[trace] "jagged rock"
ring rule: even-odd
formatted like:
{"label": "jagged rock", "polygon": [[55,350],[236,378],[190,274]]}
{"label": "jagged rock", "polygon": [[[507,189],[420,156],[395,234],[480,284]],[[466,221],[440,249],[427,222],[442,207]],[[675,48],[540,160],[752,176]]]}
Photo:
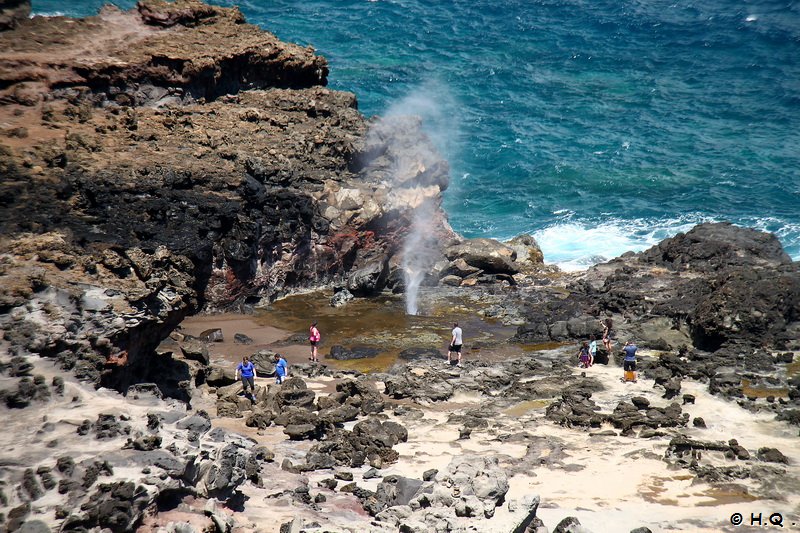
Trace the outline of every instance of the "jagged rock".
{"label": "jagged rock", "polygon": [[330,303],[332,307],[342,307],[352,300],[356,297],[346,288],[342,287],[338,287],[334,289],[334,294],[331,299]]}
{"label": "jagged rock", "polygon": [[544,257],[540,247],[533,236],[526,234],[520,234],[504,244],[516,252],[516,256],[515,261],[520,265],[524,267],[538,269],[543,268]]}
{"label": "jagged rock", "polygon": [[334,490],[337,486],[338,485],[338,481],[334,479],[328,478],[327,478],[318,482],[318,486],[326,488],[330,490]]}
{"label": "jagged rock", "polygon": [[370,468],[362,475],[362,479],[366,480],[369,479],[373,479],[381,477],[380,473],[379,473],[378,469],[374,468]]}
{"label": "jagged rock", "polygon": [[25,518],[30,514],[31,508],[30,502],[26,502],[13,508],[8,512],[8,516],[6,522],[6,528],[10,531],[16,531],[25,522]]}
{"label": "jagged rock", "polygon": [[201,340],[186,338],[180,344],[180,348],[185,358],[196,361],[206,365],[210,364],[210,358],[207,345]]}
{"label": "jagged rock", "polygon": [[275,414],[270,410],[256,409],[247,417],[245,422],[246,426],[260,429],[264,429],[270,426],[272,422],[275,418]]}
{"label": "jagged rock", "polygon": [[319,426],[312,424],[290,424],[285,426],[284,433],[292,440],[318,439],[321,435]]}
{"label": "jagged rock", "polygon": [[346,380],[336,384],[336,390],[344,404],[358,408],[362,415],[368,415],[380,413],[385,407],[385,402],[373,384],[368,382],[352,380]]}
{"label": "jagged rock", "polygon": [[787,464],[789,460],[783,453],[778,450],[774,448],[767,447],[763,447],[758,450],[757,455],[758,459],[762,461],[768,462],[781,463]]}
{"label": "jagged rock", "polygon": [[162,440],[161,436],[145,435],[136,438],[130,441],[126,446],[141,451],[150,451],[161,447]]}
{"label": "jagged rock", "polygon": [[407,439],[407,432],[404,427],[392,422],[381,422],[373,417],[355,425],[352,432],[338,429],[334,429],[328,432],[325,439],[310,449],[306,456],[306,462],[309,469],[331,468],[336,465],[355,467],[359,467],[369,460],[374,468],[375,459],[379,458],[381,463],[397,461],[398,453],[392,449],[394,445]]}
{"label": "jagged rock", "polygon": [[94,527],[107,528],[118,531],[133,531],[141,520],[145,509],[152,504],[155,493],[141,488],[137,489],[133,482],[120,481],[115,483],[100,485],[96,491],[82,507],[83,514],[71,514],[65,519],[63,527],[68,530],[84,527],[89,528]]}
{"label": "jagged rock", "polygon": [[483,271],[479,268],[469,265],[464,259],[459,257],[451,262],[447,269],[444,271],[445,275],[442,279],[442,283],[449,274],[455,277],[460,285],[461,279],[479,273]]}
{"label": "jagged rock", "polygon": [[218,342],[224,342],[224,337],[223,332],[221,328],[212,328],[202,331],[198,336],[199,339],[207,343]]}
{"label": "jagged rock", "polygon": [[[549,405],[546,411],[546,417],[550,420],[562,425],[569,427],[579,426],[580,427],[600,427],[603,417],[596,412],[600,409],[591,399],[591,392],[575,390],[577,391],[564,392],[561,399],[554,402]],[[625,404],[628,406],[635,412],[635,408],[629,404]],[[624,422],[618,422],[624,425]]]}
{"label": "jagged rock", "polygon": [[388,265],[388,258],[380,258],[370,262],[366,265],[350,274],[347,279],[347,290],[355,296],[368,296],[376,294],[385,287],[389,272]]}
{"label": "jagged rock", "polygon": [[19,377],[30,376],[33,369],[34,369],[34,365],[21,356],[16,356],[11,358],[6,373],[11,377]]}
{"label": "jagged rock", "polygon": [[219,387],[224,387],[236,383],[235,374],[235,370],[228,367],[223,367],[212,364],[206,376],[206,381],[210,386]]}
{"label": "jagged rock", "polygon": [[385,390],[385,394],[395,399],[410,398],[418,401],[422,400],[433,401],[443,401],[449,399],[453,394],[454,388],[443,376],[433,375],[418,376],[410,373],[406,373],[401,375],[387,377],[384,382]]}
{"label": "jagged rock", "polygon": [[397,475],[390,475],[385,477],[378,485],[374,498],[365,503],[365,509],[373,516],[390,507],[408,505],[420,489],[423,483],[422,481]]}
{"label": "jagged rock", "polygon": [[277,426],[302,425],[309,424],[316,427],[321,425],[318,414],[305,408],[290,406],[281,410],[275,417],[273,421]]}
{"label": "jagged rock", "polygon": [[680,379],[676,378],[671,378],[668,382],[664,384],[665,392],[663,398],[670,399],[676,397],[680,393],[681,387],[681,383]]}
{"label": "jagged rock", "polygon": [[352,405],[341,405],[341,406],[324,410],[320,410],[318,415],[320,420],[327,424],[331,425],[342,424],[351,421],[356,420],[361,413],[359,409]]}
{"label": "jagged rock", "polygon": [[101,440],[110,439],[130,431],[129,427],[120,423],[115,415],[107,414],[100,414],[93,426],[95,432],[96,438]]}
{"label": "jagged rock", "polygon": [[30,500],[36,500],[41,497],[44,493],[32,469],[28,468],[24,472],[22,480],[22,489]]}
{"label": "jagged rock", "polygon": [[270,350],[261,350],[250,356],[250,361],[255,365],[257,373],[265,376],[274,375],[275,369],[275,362],[274,358],[277,353]]}
{"label": "jagged rock", "polygon": [[197,412],[182,419],[175,424],[178,429],[187,430],[190,434],[201,435],[209,431],[212,427],[209,415],[203,411],[197,411]]}
{"label": "jagged rock", "polygon": [[554,533],[589,533],[589,531],[581,525],[580,521],[575,517],[567,517],[559,522],[554,530]]}
{"label": "jagged rock", "polygon": [[313,407],[316,395],[312,390],[308,389],[304,381],[299,376],[294,376],[285,381],[282,386],[280,391],[276,394],[275,399],[278,405],[282,407],[299,407],[307,409]]}
{"label": "jagged rock", "polygon": [[436,476],[439,472],[438,469],[432,469],[425,471],[423,474],[423,481],[431,481],[435,480]]}
{"label": "jagged rock", "polygon": [[525,496],[521,502],[509,502],[509,511],[521,514],[521,517],[512,531],[512,533],[524,533],[527,531],[539,532],[539,526],[541,522],[536,515],[540,501],[539,495],[535,496]]}

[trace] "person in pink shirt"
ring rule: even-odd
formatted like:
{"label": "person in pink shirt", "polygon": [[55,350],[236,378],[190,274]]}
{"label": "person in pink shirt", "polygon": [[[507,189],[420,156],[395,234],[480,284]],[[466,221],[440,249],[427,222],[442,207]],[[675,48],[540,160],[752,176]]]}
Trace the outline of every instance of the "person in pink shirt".
{"label": "person in pink shirt", "polygon": [[317,323],[315,320],[311,325],[309,329],[309,340],[311,347],[311,355],[310,360],[313,362],[318,362],[318,345],[321,339],[320,333],[317,327]]}

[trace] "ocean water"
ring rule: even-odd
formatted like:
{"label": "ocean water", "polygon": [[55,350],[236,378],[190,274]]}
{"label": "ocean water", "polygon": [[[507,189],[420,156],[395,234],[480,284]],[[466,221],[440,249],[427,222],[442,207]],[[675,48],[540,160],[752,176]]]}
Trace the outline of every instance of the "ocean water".
{"label": "ocean water", "polygon": [[[455,0],[436,2],[417,0],[225,0],[211,3],[239,6],[247,18],[288,41],[312,45],[330,61],[330,86],[357,94],[361,111],[368,115],[405,112],[423,115],[428,133],[452,165],[452,181],[443,201],[453,228],[469,237],[510,238],[523,232],[535,235],[548,261],[575,270],[631,250],[640,250],[699,222],[724,220],[776,233],[791,256],[800,260],[800,3],[792,1],[676,0]],[[96,13],[102,0],[33,0],[34,13],[82,16]],[[113,3],[129,9],[135,2],[126,0]]]}

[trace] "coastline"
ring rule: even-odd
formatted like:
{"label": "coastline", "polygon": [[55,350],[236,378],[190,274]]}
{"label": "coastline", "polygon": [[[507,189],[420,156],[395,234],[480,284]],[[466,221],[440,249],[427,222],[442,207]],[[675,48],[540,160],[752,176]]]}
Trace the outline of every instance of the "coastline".
{"label": "coastline", "polygon": [[[183,0],[173,4],[147,0],[126,13],[111,7],[85,20],[22,18],[0,36],[0,169],[4,174],[0,219],[0,409],[11,430],[0,443],[9,452],[0,469],[0,520],[8,531],[85,530],[245,533],[251,531],[498,531],[593,530],[728,531],[730,514],[772,507],[799,523],[800,426],[800,263],[789,258],[775,235],[722,223],[699,225],[649,247],[570,274],[548,266],[536,238],[524,234],[504,243],[489,239],[466,239],[451,229],[441,203],[451,170],[413,116],[365,120],[354,95],[327,89],[327,60],[248,24],[238,10]],[[602,352],[609,364],[580,370],[574,365],[577,344],[601,333],[600,320],[613,319],[614,350]],[[621,383],[619,347],[631,338],[639,344],[638,381]],[[252,357],[260,376],[251,397],[243,394],[232,370],[244,354]],[[456,321],[465,330],[464,367],[445,363],[451,328]],[[322,333],[321,365],[308,362],[307,327],[318,319]],[[290,379],[276,385],[272,354],[287,356]],[[220,343],[202,334],[217,327],[224,333]],[[86,56],[86,40],[97,44]]]}

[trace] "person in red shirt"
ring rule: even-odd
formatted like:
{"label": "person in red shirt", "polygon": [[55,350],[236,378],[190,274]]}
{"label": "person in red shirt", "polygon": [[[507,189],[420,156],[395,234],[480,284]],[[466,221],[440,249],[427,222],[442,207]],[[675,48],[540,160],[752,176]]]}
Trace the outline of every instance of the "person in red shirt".
{"label": "person in red shirt", "polygon": [[318,345],[321,339],[320,331],[317,328],[317,323],[315,320],[311,325],[309,331],[309,339],[311,347],[311,355],[310,359],[313,363],[318,361]]}

